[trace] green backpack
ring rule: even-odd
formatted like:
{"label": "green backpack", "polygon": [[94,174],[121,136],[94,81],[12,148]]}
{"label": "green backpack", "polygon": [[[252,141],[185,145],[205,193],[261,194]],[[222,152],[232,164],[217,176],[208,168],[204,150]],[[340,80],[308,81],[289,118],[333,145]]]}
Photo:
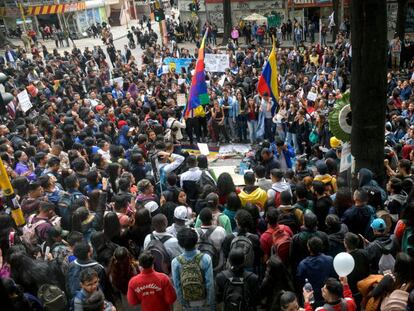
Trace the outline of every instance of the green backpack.
{"label": "green backpack", "polygon": [[412,226],[407,226],[405,229],[402,239],[402,251],[412,256],[414,256],[414,227]]}
{"label": "green backpack", "polygon": [[200,262],[203,255],[204,254],[200,253],[190,260],[186,260],[182,254],[176,258],[181,265],[181,269],[180,278],[183,296],[184,300],[188,302],[204,300],[206,296],[206,292],[204,283],[204,278],[201,269]]}

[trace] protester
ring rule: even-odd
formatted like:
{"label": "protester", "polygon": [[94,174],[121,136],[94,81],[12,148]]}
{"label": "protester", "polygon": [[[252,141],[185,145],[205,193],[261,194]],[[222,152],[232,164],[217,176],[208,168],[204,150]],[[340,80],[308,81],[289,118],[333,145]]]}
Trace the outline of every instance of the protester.
{"label": "protester", "polygon": [[[16,30],[25,47],[7,46],[0,58],[0,71],[5,74],[4,90],[13,95],[13,100],[0,107],[0,156],[5,168],[0,177],[0,286],[5,287],[4,308],[26,310],[28,305],[37,310],[50,308],[51,301],[66,301],[69,310],[132,309],[139,303],[142,309],[168,310],[173,307],[186,310],[215,310],[222,301],[225,309],[253,310],[260,305],[267,310],[331,309],[348,310],[383,302],[383,310],[412,308],[412,257],[414,253],[414,218],[412,164],[414,159],[413,90],[410,71],[413,66],[411,37],[395,37],[390,43],[390,65],[385,92],[389,96],[384,127],[384,154],[369,155],[384,160],[384,177],[379,168],[363,167],[356,170],[345,165],[349,157],[349,141],[337,139],[332,113],[350,86],[352,55],[349,21],[346,17],[332,45],[327,44],[328,25],[320,25],[322,42],[315,44],[316,21],[289,20],[278,27],[245,21],[231,26],[234,32],[233,40],[222,50],[216,48],[219,25],[207,22],[199,28],[194,21],[174,20],[166,14],[166,36],[172,41],[171,46],[162,44],[146,16],[127,35],[132,47],[122,47],[107,23],[92,24],[88,33],[104,42],[99,46],[66,49],[63,43],[72,38],[68,31],[51,25],[39,25],[44,41],[40,50],[36,31]],[[205,71],[206,86],[199,84],[198,52],[229,57],[229,66],[218,72]],[[342,252],[348,252],[356,263],[353,271],[339,283],[332,267],[332,258]],[[258,86],[266,75],[261,75],[272,55],[268,44],[274,35],[278,40],[276,62],[269,77],[276,77],[279,86],[269,85],[264,92]],[[225,165],[238,166],[240,145],[222,146],[223,141],[238,142],[248,149],[238,170],[245,179],[238,181]],[[208,144],[209,155],[194,155],[195,142]],[[27,91],[32,108],[28,110],[17,94]],[[304,294],[305,304],[299,296],[307,278],[314,289]],[[223,146],[238,153],[215,157]],[[6,175],[10,180],[16,197],[8,197]],[[180,45],[182,40],[187,40],[198,49]],[[203,47],[200,40],[205,32],[208,36]],[[48,40],[57,47],[52,53]],[[187,64],[178,69],[179,62]]]}

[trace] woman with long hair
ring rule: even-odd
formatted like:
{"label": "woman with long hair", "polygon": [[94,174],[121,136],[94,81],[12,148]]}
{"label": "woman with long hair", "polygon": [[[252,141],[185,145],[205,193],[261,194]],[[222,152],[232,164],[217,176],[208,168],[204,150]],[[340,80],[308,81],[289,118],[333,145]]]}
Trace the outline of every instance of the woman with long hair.
{"label": "woman with long hair", "polygon": [[229,217],[231,223],[232,231],[236,231],[236,226],[235,217],[236,213],[242,206],[241,207],[241,202],[238,196],[235,192],[231,192],[228,196],[227,203],[225,206],[223,213]]}
{"label": "woman with long hair", "polygon": [[124,236],[121,231],[121,226],[117,213],[113,212],[109,212],[105,214],[103,221],[103,230],[106,238],[116,244],[124,246],[126,244]]}
{"label": "woman with long hair", "polygon": [[113,194],[118,192],[118,186],[117,181],[118,183],[118,178],[120,177],[122,169],[121,165],[117,163],[109,163],[107,167],[106,172],[108,176],[108,181],[111,186]]}
{"label": "woman with long hair", "polygon": [[151,216],[150,212],[146,209],[145,208],[141,208],[136,211],[135,216],[135,221],[133,226],[128,229],[127,235],[129,239],[133,240],[140,249],[144,248],[143,247],[144,242],[145,238],[148,234],[152,232],[151,221]]}
{"label": "woman with long hair", "polygon": [[248,125],[250,143],[253,144],[256,142],[257,120],[258,120],[259,109],[259,107],[258,104],[257,106],[253,97],[250,97],[247,102],[247,127]]}
{"label": "woman with long hair", "polygon": [[280,299],[282,294],[286,291],[294,291],[294,288],[291,276],[289,272],[286,268],[281,260],[276,256],[272,255],[268,260],[266,269],[265,276],[260,287],[260,291],[262,299],[266,310],[271,311],[281,310],[281,303]]}
{"label": "woman with long hair", "polygon": [[39,289],[43,284],[53,284],[64,290],[65,286],[65,277],[60,266],[58,266],[55,261],[41,261],[31,258],[27,254],[20,251],[17,251],[10,255],[9,261],[11,269],[11,276],[15,281],[17,283],[23,286],[24,291],[36,296]]}
{"label": "woman with long hair", "polygon": [[212,108],[211,109],[211,118],[209,124],[210,133],[212,137],[212,141],[218,143],[219,145],[220,139],[220,133],[222,133],[226,142],[228,143],[229,142],[229,138],[224,123],[224,119],[225,119],[223,107],[220,107],[218,102],[219,101],[215,100]]}
{"label": "woman with long hair", "polygon": [[247,103],[245,98],[241,89],[238,89],[236,93],[236,99],[238,106],[237,125],[239,140],[242,143],[247,141]]}
{"label": "woman with long hair", "polygon": [[17,175],[26,177],[28,180],[32,181],[36,180],[36,176],[34,172],[34,168],[33,163],[30,162],[28,157],[26,153],[23,151],[19,150],[14,153],[15,162],[14,166],[14,170]]}
{"label": "woman with long hair", "polygon": [[137,309],[132,307],[128,304],[126,296],[128,289],[128,283],[131,278],[139,273],[138,263],[135,261],[133,259],[127,248],[123,247],[117,247],[114,252],[111,261],[109,265],[108,271],[109,279],[112,285],[112,287],[120,293],[121,300],[122,306],[122,310],[128,311],[129,310],[134,310]]}
{"label": "woman with long hair", "polygon": [[331,207],[331,212],[336,214],[340,218],[341,218],[344,212],[353,205],[353,198],[352,193],[349,188],[339,188],[335,195],[334,204],[332,209]]}
{"label": "woman with long hair", "polygon": [[222,206],[223,205],[227,204],[227,199],[229,194],[232,192],[238,193],[239,192],[236,188],[232,178],[230,174],[226,172],[225,172],[221,174],[220,174],[217,181],[217,190],[219,197],[219,202]]}

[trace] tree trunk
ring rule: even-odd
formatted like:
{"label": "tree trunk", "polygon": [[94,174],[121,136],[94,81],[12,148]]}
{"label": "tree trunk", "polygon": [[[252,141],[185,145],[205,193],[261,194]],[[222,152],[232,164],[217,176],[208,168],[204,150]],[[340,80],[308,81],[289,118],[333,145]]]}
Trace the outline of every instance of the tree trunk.
{"label": "tree trunk", "polygon": [[339,25],[339,12],[340,14],[339,7],[339,1],[341,0],[333,0],[332,3],[333,3],[334,21],[335,26],[333,26],[332,33],[332,42],[333,44],[336,40],[336,37],[338,33]]}
{"label": "tree trunk", "polygon": [[384,178],[384,132],[386,101],[387,45],[387,13],[386,0],[353,0],[351,4],[352,63],[351,86],[352,128],[351,138],[352,154],[355,158],[355,172],[362,168],[368,168],[373,172],[376,179],[381,185]]}
{"label": "tree trunk", "polygon": [[406,16],[407,14],[408,0],[398,0],[397,18],[396,25],[396,32],[399,36],[400,40],[404,40],[405,30]]}
{"label": "tree trunk", "polygon": [[223,39],[222,44],[225,45],[227,44],[229,40],[232,27],[231,7],[231,0],[224,0],[223,3],[223,12],[224,24],[224,28]]}

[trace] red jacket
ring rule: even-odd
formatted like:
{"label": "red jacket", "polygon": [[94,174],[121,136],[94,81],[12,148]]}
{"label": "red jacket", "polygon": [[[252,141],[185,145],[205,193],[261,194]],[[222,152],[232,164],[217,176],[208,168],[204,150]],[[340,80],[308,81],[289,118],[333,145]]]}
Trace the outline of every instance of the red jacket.
{"label": "red jacket", "polygon": [[291,230],[288,226],[284,225],[281,224],[276,226],[272,228],[269,228],[261,235],[260,240],[260,245],[263,252],[266,258],[270,258],[271,248],[273,244],[273,240],[272,235],[275,230],[276,227],[278,227],[282,229],[291,236],[293,236],[293,234]]}
{"label": "red jacket", "polygon": [[128,287],[127,298],[130,305],[134,305],[141,304],[141,310],[145,311],[149,310],[154,311],[166,311],[170,310],[172,305],[176,299],[176,295],[175,290],[168,276],[162,273],[158,273],[151,268],[143,270],[139,275],[132,278],[129,282]]}
{"label": "red jacket", "polygon": [[[350,289],[348,284],[347,284],[343,286],[343,295],[345,300],[347,304],[347,311],[356,311],[357,309],[356,304],[353,298],[352,293]],[[339,303],[335,305],[331,305],[332,309],[329,310],[340,311],[342,310],[342,308],[341,303]],[[305,311],[313,311],[312,307],[309,303],[305,303]],[[323,306],[315,309],[315,311],[327,311]]]}

